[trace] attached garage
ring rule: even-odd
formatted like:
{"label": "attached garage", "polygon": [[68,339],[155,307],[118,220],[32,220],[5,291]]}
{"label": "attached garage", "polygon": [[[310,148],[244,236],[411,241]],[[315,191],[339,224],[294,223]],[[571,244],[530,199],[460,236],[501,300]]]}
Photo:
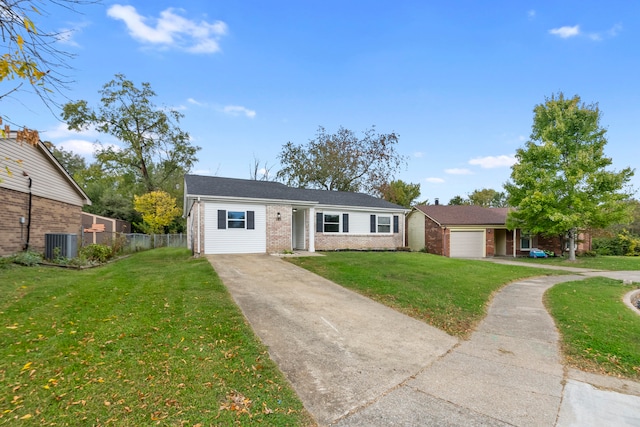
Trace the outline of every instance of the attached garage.
{"label": "attached garage", "polygon": [[266,209],[265,205],[233,204],[204,203],[205,216],[204,249],[206,254],[241,253],[266,253]]}
{"label": "attached garage", "polygon": [[450,235],[450,257],[455,258],[480,258],[485,257],[485,234],[484,230],[451,230]]}

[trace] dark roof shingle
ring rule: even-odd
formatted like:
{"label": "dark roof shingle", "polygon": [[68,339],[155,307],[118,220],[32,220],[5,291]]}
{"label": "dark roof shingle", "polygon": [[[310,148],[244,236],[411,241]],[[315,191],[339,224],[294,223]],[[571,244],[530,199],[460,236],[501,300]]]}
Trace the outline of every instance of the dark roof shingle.
{"label": "dark roof shingle", "polygon": [[423,205],[415,207],[441,225],[445,226],[460,225],[505,225],[508,208],[487,208],[479,206],[469,205]]}
{"label": "dark roof shingle", "polygon": [[361,193],[352,193],[348,192],[292,188],[278,182],[262,181],[195,175],[185,175],[185,190],[187,195],[251,198],[256,199],[281,200],[318,203],[324,205],[367,207],[391,209],[405,209],[400,206],[389,202],[385,200]]}

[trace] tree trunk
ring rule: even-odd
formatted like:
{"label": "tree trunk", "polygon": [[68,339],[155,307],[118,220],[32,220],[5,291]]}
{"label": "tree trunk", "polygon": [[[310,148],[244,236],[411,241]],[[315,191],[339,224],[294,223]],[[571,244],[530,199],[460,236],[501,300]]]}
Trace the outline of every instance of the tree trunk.
{"label": "tree trunk", "polygon": [[577,231],[574,227],[569,231],[568,235],[569,255],[569,261],[576,261],[575,244]]}

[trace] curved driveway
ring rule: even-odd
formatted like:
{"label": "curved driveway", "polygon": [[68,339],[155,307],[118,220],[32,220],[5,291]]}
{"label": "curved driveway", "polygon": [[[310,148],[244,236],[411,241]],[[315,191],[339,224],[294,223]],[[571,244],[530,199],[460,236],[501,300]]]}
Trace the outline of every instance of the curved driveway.
{"label": "curved driveway", "polygon": [[256,333],[268,348],[270,355],[287,377],[308,410],[321,426],[475,426],[555,426],[640,425],[640,384],[563,369],[561,362],[556,328],[541,302],[544,291],[558,282],[582,279],[583,275],[541,277],[510,284],[495,296],[483,321],[468,341],[460,341],[435,328],[397,312],[296,266],[270,255],[215,255],[208,258]]}

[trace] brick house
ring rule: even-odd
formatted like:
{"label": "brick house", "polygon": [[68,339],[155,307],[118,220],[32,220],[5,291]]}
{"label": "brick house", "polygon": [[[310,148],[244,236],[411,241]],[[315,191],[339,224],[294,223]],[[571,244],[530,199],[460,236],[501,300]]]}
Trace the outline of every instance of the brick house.
{"label": "brick house", "polygon": [[365,249],[394,249],[404,246],[404,230],[406,209],[381,199],[359,193],[291,188],[281,183],[194,175],[185,175],[184,215],[187,219],[187,234],[190,247],[197,254],[244,253],[276,253],[291,250],[305,250],[311,252],[318,250]]}
{"label": "brick house", "polygon": [[[8,132],[5,138],[0,138],[0,161],[2,165],[0,172],[0,233],[0,257],[28,249],[44,253],[45,233],[60,233],[81,234],[81,218],[82,206],[92,203],[88,197],[41,141],[34,145],[17,141],[15,132]],[[5,166],[9,169],[10,173],[5,171]]]}
{"label": "brick house", "polygon": [[[540,235],[528,235],[519,229],[509,230],[505,224],[509,208],[486,208],[478,206],[438,205],[422,205],[414,208],[407,216],[407,246],[413,251],[425,250],[426,252],[449,257],[468,258],[477,258],[499,256],[528,256],[530,249],[535,248],[552,251],[559,255],[568,249],[562,246],[566,244],[559,236],[547,237]],[[578,238],[577,252],[583,252],[591,249],[591,239],[587,233],[581,233]]]}

